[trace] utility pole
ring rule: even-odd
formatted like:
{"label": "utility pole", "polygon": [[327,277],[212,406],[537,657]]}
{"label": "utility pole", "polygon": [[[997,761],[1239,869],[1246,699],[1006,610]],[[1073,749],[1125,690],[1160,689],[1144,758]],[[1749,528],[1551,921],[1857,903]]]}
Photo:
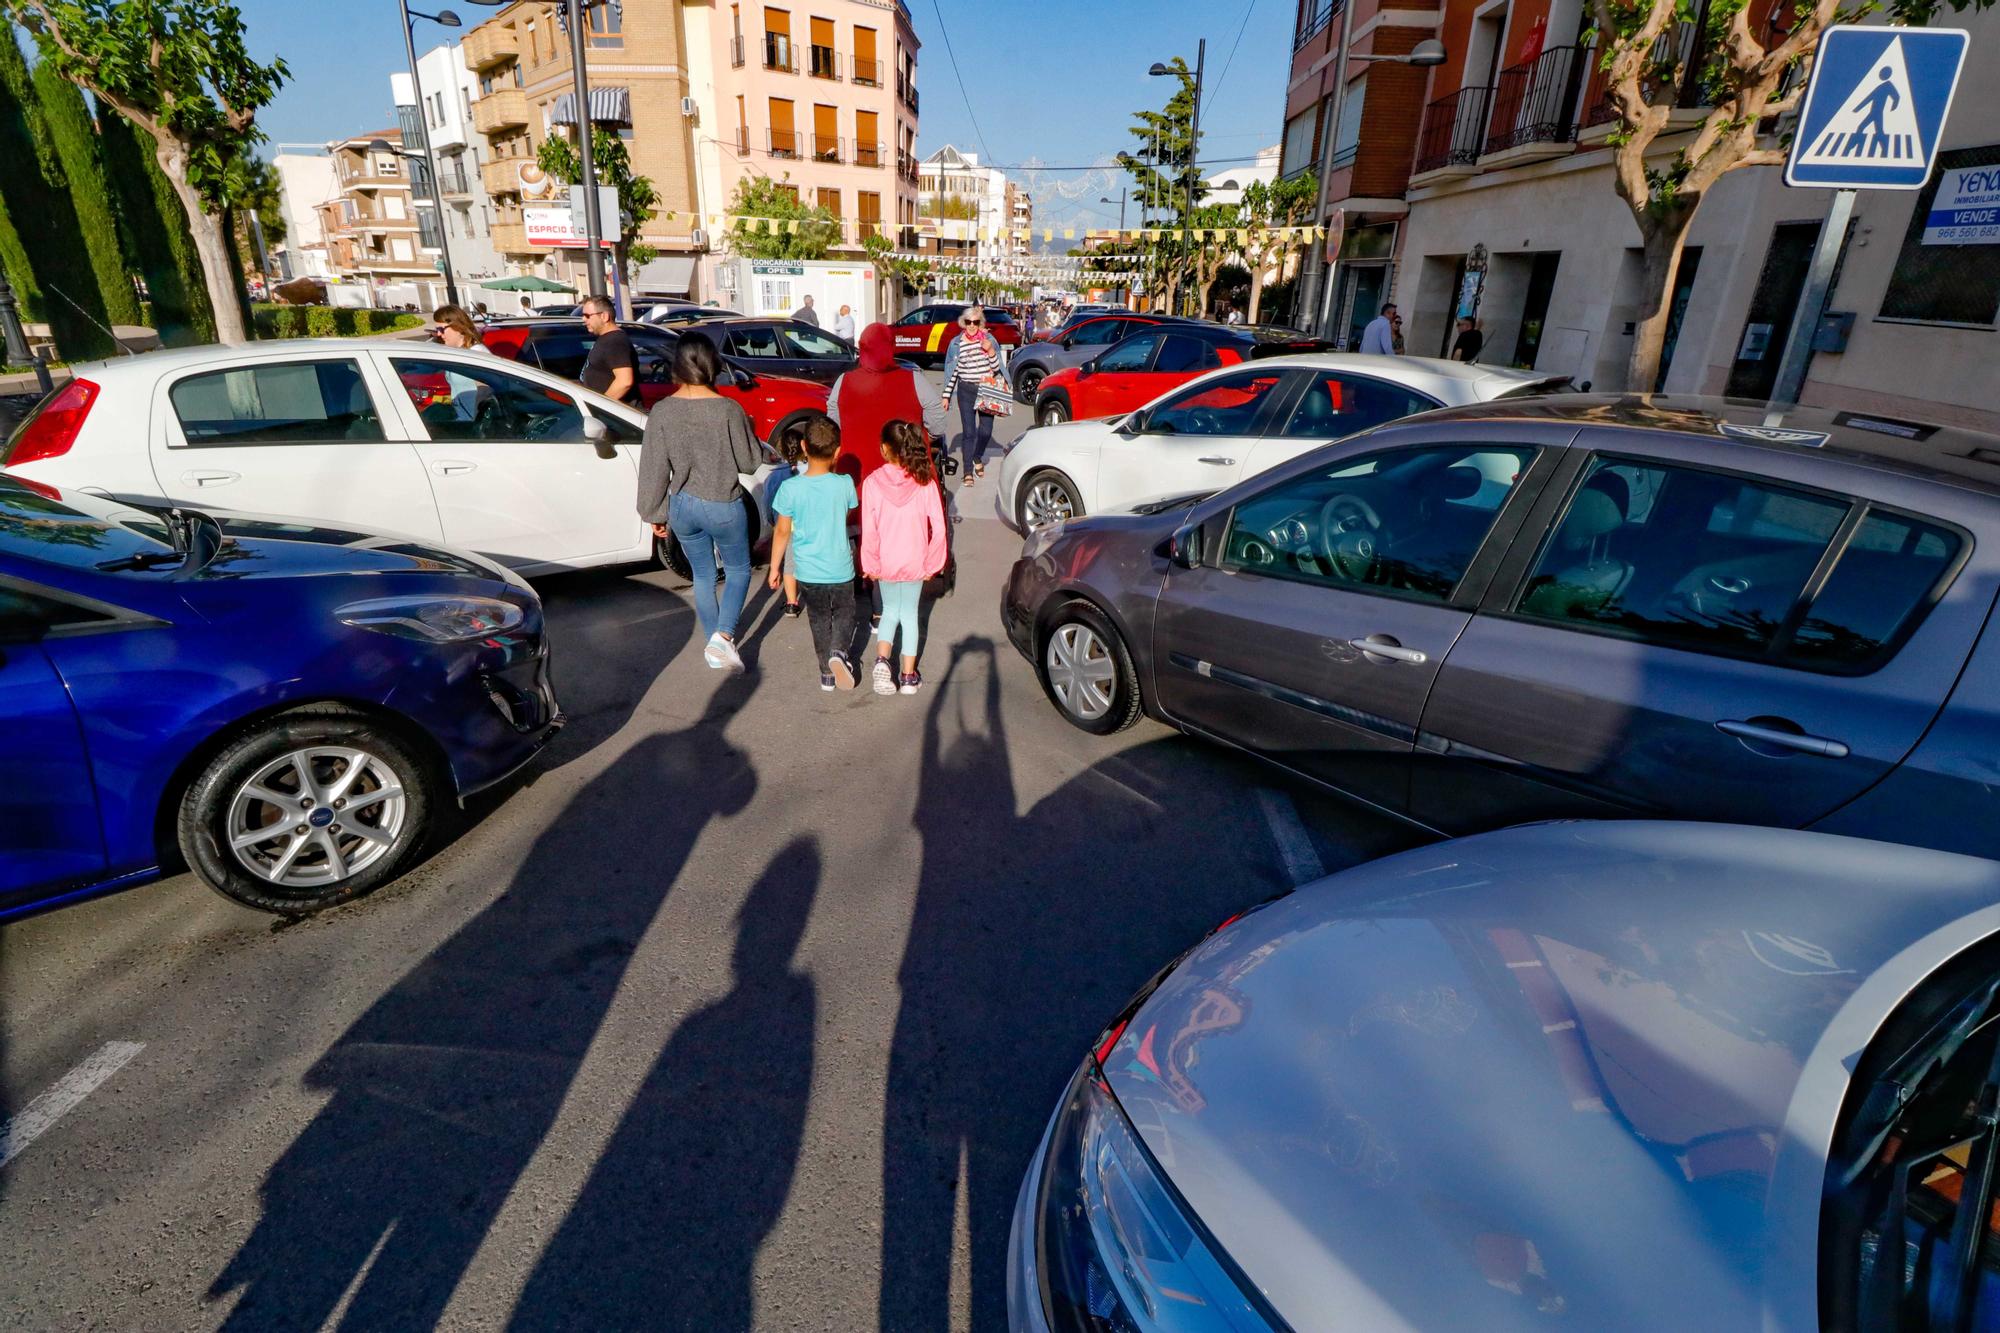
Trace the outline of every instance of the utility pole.
{"label": "utility pole", "polygon": [[[1191,126],[1190,144],[1187,167],[1186,203],[1182,221],[1183,242],[1182,253],[1183,267],[1187,270],[1188,286],[1192,286],[1192,249],[1194,242],[1191,227],[1197,185],[1199,181],[1198,156],[1205,48],[1205,37],[1199,40]],[[1188,313],[1188,295],[1185,290],[1180,305],[1182,314]],[[1348,7],[1351,11],[1353,0],[1349,0]]]}
{"label": "utility pole", "polygon": [[563,0],[567,13],[573,68],[573,92],[582,180],[585,196],[588,283],[590,296],[603,299],[607,294],[604,259],[601,246],[603,226],[600,214],[590,111],[589,87],[585,61],[587,45],[585,29],[588,0]]}

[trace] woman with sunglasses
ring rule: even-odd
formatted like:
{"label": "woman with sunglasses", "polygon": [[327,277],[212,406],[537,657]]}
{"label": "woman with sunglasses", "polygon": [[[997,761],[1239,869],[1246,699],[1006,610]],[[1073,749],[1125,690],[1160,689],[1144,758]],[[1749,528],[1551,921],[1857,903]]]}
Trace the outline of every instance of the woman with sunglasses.
{"label": "woman with sunglasses", "polygon": [[432,333],[435,340],[448,347],[472,350],[491,351],[484,344],[470,315],[461,306],[448,304],[437,308],[432,315],[433,326]]}
{"label": "woman with sunglasses", "polygon": [[956,402],[961,420],[962,485],[969,487],[984,473],[983,457],[992,440],[993,416],[978,410],[979,388],[990,381],[1006,387],[1007,383],[998,344],[987,329],[983,308],[969,305],[959,317],[960,335],[949,344],[945,361],[943,392],[947,403]]}

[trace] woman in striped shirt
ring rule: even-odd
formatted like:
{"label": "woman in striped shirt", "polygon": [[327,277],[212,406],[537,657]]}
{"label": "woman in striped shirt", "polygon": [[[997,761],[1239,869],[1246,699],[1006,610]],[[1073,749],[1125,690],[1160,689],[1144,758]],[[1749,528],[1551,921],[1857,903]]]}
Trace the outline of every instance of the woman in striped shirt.
{"label": "woman in striped shirt", "polygon": [[945,364],[943,391],[946,403],[956,402],[961,420],[962,486],[973,486],[976,476],[984,476],[983,457],[991,441],[993,417],[977,411],[978,387],[996,375],[1004,385],[1006,377],[1001,364],[998,344],[987,330],[982,307],[969,305],[959,317],[960,335],[948,347]]}

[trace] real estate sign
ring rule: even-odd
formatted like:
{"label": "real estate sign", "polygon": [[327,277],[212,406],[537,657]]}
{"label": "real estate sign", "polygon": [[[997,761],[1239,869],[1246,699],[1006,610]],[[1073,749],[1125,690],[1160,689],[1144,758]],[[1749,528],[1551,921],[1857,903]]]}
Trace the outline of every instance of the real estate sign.
{"label": "real estate sign", "polygon": [[2000,160],[1992,163],[1943,170],[1939,176],[1937,191],[1927,215],[1921,241],[1923,245],[1973,245],[2000,244]]}

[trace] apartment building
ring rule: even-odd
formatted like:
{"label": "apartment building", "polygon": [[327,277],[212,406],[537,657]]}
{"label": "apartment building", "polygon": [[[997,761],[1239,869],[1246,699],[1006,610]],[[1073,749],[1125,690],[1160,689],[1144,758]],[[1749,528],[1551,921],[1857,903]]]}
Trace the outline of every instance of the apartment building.
{"label": "apartment building", "polygon": [[[1032,230],[1034,223],[1034,211],[1032,195],[1023,187],[1011,181],[1006,185],[1006,202],[1007,226],[1021,232]],[[1024,234],[1010,237],[1009,253],[1018,257],[1028,256],[1032,250],[1032,239]]]}
{"label": "apartment building", "polygon": [[1240,205],[1247,190],[1254,184],[1261,183],[1268,186],[1277,180],[1280,168],[1281,145],[1272,145],[1259,150],[1249,162],[1225,166],[1204,178],[1202,189],[1203,204],[1221,206]]}
{"label": "apartment building", "polygon": [[279,153],[270,160],[279,182],[281,213],[286,225],[286,238],[274,254],[282,280],[310,277],[324,279],[332,276],[320,206],[339,195],[339,182],[331,159],[323,154]]}
{"label": "apartment building", "polygon": [[918,164],[918,253],[949,259],[993,261],[1030,253],[1031,238],[1015,235],[1013,230],[1033,226],[1032,198],[996,167],[981,163],[977,154],[965,153],[948,143]]}
{"label": "apartment building", "polygon": [[[425,126],[438,171],[438,192],[444,207],[440,226],[448,243],[453,270],[462,288],[506,274],[507,268],[491,237],[496,206],[483,181],[484,139],[472,129],[472,101],[478,90],[476,80],[464,63],[462,46],[454,43],[440,46],[419,57],[417,85],[403,72],[391,74],[391,95],[398,114],[401,148],[422,157]],[[412,163],[413,203],[421,221],[436,209],[426,169],[420,161]],[[463,299],[475,300],[467,291],[460,291]]]}
{"label": "apartment building", "polygon": [[[399,128],[385,128],[326,145],[336,183],[336,193],[318,206],[329,271],[336,281],[361,283],[370,289],[370,305],[435,304],[444,301],[435,219],[427,213],[420,216],[413,203],[405,160],[392,150],[401,137]],[[393,151],[376,151],[369,146],[379,140]]]}
{"label": "apartment building", "polygon": [[[547,178],[536,162],[540,146],[551,135],[574,135],[579,111],[574,93],[571,42],[554,6],[540,0],[517,0],[465,34],[462,60],[471,77],[470,118],[482,184],[494,203],[490,242],[512,271],[537,274],[587,290],[587,268],[581,247],[547,240],[567,207],[567,188]],[[650,179],[659,195],[656,217],[643,228],[638,239],[657,250],[660,257],[635,276],[634,290],[665,295],[693,294],[697,254],[705,241],[698,226],[693,143],[695,118],[680,0],[624,0],[618,5],[598,4],[588,9],[585,58],[590,94],[587,112],[595,133],[616,134],[627,146],[634,173]]]}
{"label": "apartment building", "polygon": [[[913,244],[918,217],[918,38],[903,0],[804,0],[784,5],[735,3],[730,0],[686,0],[682,6],[698,117],[695,132],[698,186],[703,215],[727,214],[742,182],[763,177],[783,183],[804,203],[826,207],[841,223],[840,251],[858,253],[867,236],[884,234],[904,247]],[[717,263],[717,276],[732,271]]]}

